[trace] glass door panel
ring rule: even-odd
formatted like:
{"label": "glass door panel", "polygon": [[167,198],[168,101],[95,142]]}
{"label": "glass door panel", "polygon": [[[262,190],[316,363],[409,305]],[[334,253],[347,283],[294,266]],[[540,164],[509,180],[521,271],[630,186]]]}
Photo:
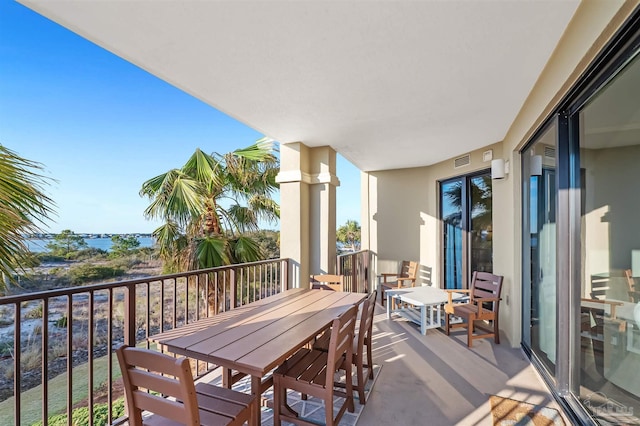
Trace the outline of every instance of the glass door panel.
{"label": "glass door panel", "polygon": [[529,271],[524,271],[523,284],[528,287],[525,291],[524,309],[528,309],[529,317],[524,319],[529,328],[523,334],[525,341],[549,371],[551,375],[555,375],[556,353],[556,304],[556,197],[557,193],[556,180],[555,141],[556,128],[554,124],[533,145],[523,152],[523,170],[525,207],[524,211],[525,233],[523,240],[525,244],[523,254],[530,257],[528,262],[522,262]]}
{"label": "glass door panel", "polygon": [[581,214],[581,268],[580,309],[574,321],[580,334],[580,345],[571,361],[579,365],[579,386],[573,386],[584,405],[601,424],[640,424],[640,192],[637,188],[640,175],[640,58],[635,58],[588,103],[575,119],[580,122]]}
{"label": "glass door panel", "polygon": [[470,190],[471,203],[469,242],[470,250],[470,271],[488,272],[492,272],[492,183],[490,175],[475,176],[470,179],[471,191]]}
{"label": "glass door panel", "polygon": [[443,226],[443,252],[444,288],[449,289],[458,289],[463,288],[463,223],[463,196],[464,190],[462,177],[441,183],[441,215]]}
{"label": "glass door panel", "polygon": [[451,289],[458,289],[467,288],[472,272],[477,271],[492,272],[492,189],[490,173],[484,172],[478,175],[458,177],[441,183],[441,217],[443,225],[443,273],[444,288]]}

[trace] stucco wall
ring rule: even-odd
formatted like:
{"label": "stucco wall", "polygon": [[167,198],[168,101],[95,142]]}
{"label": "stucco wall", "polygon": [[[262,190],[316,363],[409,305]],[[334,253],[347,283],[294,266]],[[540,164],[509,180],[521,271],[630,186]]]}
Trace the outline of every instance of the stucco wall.
{"label": "stucco wall", "polygon": [[372,172],[367,174],[363,173],[362,186],[368,190],[368,197],[362,197],[363,213],[362,222],[369,225],[363,229],[363,247],[368,247],[377,254],[377,272],[395,271],[401,260],[416,260],[420,262],[421,268],[420,284],[428,284],[440,286],[440,254],[439,250],[440,238],[438,192],[439,181],[456,176],[490,168],[490,162],[483,160],[483,151],[493,150],[493,158],[501,158],[502,154],[501,144],[497,144],[470,153],[470,165],[455,169],[453,159],[426,167]]}
{"label": "stucco wall", "polygon": [[521,252],[521,172],[519,151],[555,107],[638,4],[638,1],[627,2],[611,0],[606,2],[588,1],[581,4],[544,70],[520,111],[514,113],[514,119],[502,142],[473,152],[471,164],[463,169],[453,169],[453,159],[434,165],[411,169],[370,172],[362,175],[362,198],[363,248],[371,248],[378,256],[378,272],[393,269],[398,261],[406,258],[419,260],[422,265],[433,269],[433,284],[439,286],[440,267],[437,181],[490,167],[488,163],[482,163],[482,151],[494,148],[494,158],[510,159],[510,173],[507,179],[493,182],[493,272],[505,276],[500,328],[512,346],[519,345],[521,338]]}
{"label": "stucco wall", "polygon": [[[631,251],[640,248],[640,229],[637,225],[640,208],[640,194],[635,189],[635,184],[640,181],[640,168],[636,165],[640,158],[640,145],[581,151],[581,156],[585,161],[581,162],[585,169],[585,197],[583,223],[584,229],[582,243],[584,267],[584,288],[588,295],[590,276],[594,274],[611,273],[615,275],[622,275],[622,271],[631,267]],[[622,295],[618,295],[618,299],[626,300],[626,291]],[[627,285],[622,285],[624,291]]]}

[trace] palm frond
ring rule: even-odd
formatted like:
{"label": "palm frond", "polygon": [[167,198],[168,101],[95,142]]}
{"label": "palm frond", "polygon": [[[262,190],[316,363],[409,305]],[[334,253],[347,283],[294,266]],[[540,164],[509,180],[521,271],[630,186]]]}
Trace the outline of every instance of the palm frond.
{"label": "palm frond", "polygon": [[[51,215],[55,214],[55,203],[44,192],[44,188],[52,181],[39,173],[43,169],[41,164],[23,158],[4,146],[0,144],[0,273],[4,274],[11,278],[14,271],[21,270],[23,265],[28,262],[30,253],[24,241],[24,234],[40,232],[39,225],[44,225]],[[3,291],[3,283],[0,283],[0,292]]]}
{"label": "palm frond", "polygon": [[225,239],[216,237],[208,237],[198,241],[196,253],[200,269],[222,266],[229,263],[229,259],[226,253],[226,247],[227,243]]}
{"label": "palm frond", "polygon": [[235,204],[226,209],[227,216],[233,223],[235,228],[239,233],[243,233],[251,231],[255,231],[259,229],[256,215],[254,211],[248,207]]}
{"label": "palm frond", "polygon": [[240,236],[231,242],[231,250],[233,254],[234,263],[242,263],[258,261],[263,258],[262,250],[258,242],[253,238],[246,236]]}
{"label": "palm frond", "polygon": [[221,172],[221,166],[219,156],[216,154],[208,154],[202,151],[198,148],[181,169],[185,174],[206,186],[222,186],[222,181],[220,176]]}
{"label": "palm frond", "polygon": [[262,161],[266,159],[268,155],[273,155],[275,143],[273,139],[267,137],[263,137],[248,147],[235,150],[231,153],[235,156],[243,158],[250,160],[258,161]]}
{"label": "palm frond", "polygon": [[256,213],[256,218],[259,220],[263,220],[269,222],[276,223],[280,216],[280,210],[279,205],[276,201],[269,197],[264,195],[255,195],[248,200],[248,204],[251,209]]}

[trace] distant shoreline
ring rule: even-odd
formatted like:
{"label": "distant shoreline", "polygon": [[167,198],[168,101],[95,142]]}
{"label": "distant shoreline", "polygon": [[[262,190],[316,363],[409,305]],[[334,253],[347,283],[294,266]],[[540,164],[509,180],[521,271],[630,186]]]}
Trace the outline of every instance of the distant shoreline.
{"label": "distant shoreline", "polygon": [[[104,250],[108,252],[113,244],[110,237],[84,237],[83,237],[89,248],[94,248]],[[51,242],[54,238],[28,238],[26,241],[28,249],[34,253],[42,253],[47,251],[46,245]],[[139,248],[144,248],[153,247],[155,244],[155,239],[148,234],[113,234],[111,235],[136,236],[140,244]],[[76,234],[81,236],[84,234]]]}
{"label": "distant shoreline", "polygon": [[[106,238],[110,238],[117,235],[125,237],[129,236],[144,237],[152,237],[152,233],[140,233],[135,232],[131,233],[74,233],[74,235],[79,236],[85,239]],[[29,240],[52,239],[56,237],[60,233],[41,233],[37,234],[33,234],[27,235],[24,237]]]}

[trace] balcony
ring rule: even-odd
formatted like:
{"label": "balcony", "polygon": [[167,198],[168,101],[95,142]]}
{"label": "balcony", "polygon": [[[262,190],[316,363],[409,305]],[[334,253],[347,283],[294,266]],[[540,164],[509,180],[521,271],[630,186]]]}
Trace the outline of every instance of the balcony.
{"label": "balcony", "polygon": [[[5,389],[0,406],[0,424],[18,424],[23,425],[55,423],[54,418],[66,425],[69,412],[76,424],[123,424],[127,419],[118,400],[122,396],[117,361],[106,353],[123,343],[149,347],[147,337],[280,292],[288,286],[290,263],[288,259],[273,260],[135,280],[34,293],[0,299],[0,308],[5,325],[14,327],[13,347],[4,349],[3,372],[6,380],[12,378],[12,393]],[[553,404],[550,396],[521,350],[483,340],[467,350],[464,333],[449,337],[433,329],[423,337],[414,325],[398,319],[388,320],[382,308],[378,306],[374,322],[373,362],[382,367],[358,423],[368,425],[424,424],[425,420],[434,425],[469,424],[492,424],[489,397],[494,394],[543,405]],[[347,276],[347,289],[363,292],[367,287],[369,253],[365,251],[340,258],[339,266],[341,273]],[[220,372],[216,366],[194,361],[194,371],[202,381]]]}

